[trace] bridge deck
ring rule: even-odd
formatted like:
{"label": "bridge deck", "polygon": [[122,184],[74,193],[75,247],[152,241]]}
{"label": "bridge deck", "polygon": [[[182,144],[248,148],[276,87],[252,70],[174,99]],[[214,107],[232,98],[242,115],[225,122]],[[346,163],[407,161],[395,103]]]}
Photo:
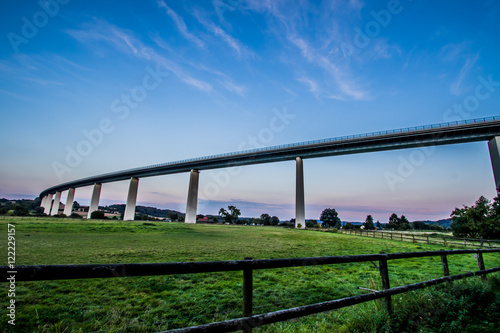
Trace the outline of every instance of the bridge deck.
{"label": "bridge deck", "polygon": [[60,191],[101,183],[120,181],[135,177],[139,178],[187,172],[193,169],[202,170],[293,160],[297,157],[306,158],[311,158],[379,151],[438,145],[442,145],[481,141],[487,141],[496,136],[500,136],[500,117],[490,117],[457,122],[437,124],[341,137],[275,146],[263,148],[190,159],[148,166],[99,175],[68,182],[49,188],[40,193],[40,197]]}

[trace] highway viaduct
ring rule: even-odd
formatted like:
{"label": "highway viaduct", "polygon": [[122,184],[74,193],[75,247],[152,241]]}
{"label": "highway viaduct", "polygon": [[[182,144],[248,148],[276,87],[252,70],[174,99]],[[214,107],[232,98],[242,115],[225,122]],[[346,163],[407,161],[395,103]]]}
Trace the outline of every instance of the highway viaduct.
{"label": "highway viaduct", "polygon": [[304,229],[305,223],[304,180],[303,175],[303,159],[400,149],[483,141],[488,142],[489,149],[497,193],[500,193],[500,116],[399,129],[283,145],[202,157],[131,169],[84,178],[57,185],[40,192],[41,205],[47,215],[57,215],[62,191],[68,191],[64,214],[71,215],[76,188],[93,185],[93,189],[87,218],[98,208],[102,183],[130,180],[124,220],[134,220],[139,178],[187,172],[190,174],[185,223],[196,223],[199,177],[200,171],[204,170],[292,160],[296,162],[296,227],[300,224]]}

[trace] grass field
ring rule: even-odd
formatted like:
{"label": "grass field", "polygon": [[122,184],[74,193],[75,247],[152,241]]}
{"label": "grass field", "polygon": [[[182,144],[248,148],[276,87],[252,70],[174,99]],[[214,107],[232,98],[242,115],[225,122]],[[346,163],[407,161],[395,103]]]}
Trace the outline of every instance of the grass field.
{"label": "grass field", "polygon": [[[269,227],[257,227],[218,225],[193,225],[178,223],[83,221],[52,219],[0,219],[1,232],[7,239],[7,223],[16,224],[16,265],[50,264],[137,263],[224,260],[242,259],[248,257],[259,259],[366,254],[440,250],[439,246],[366,238],[339,234]],[[17,314],[15,331],[9,326],[3,316],[0,328],[5,331],[28,332],[152,332],[234,318],[242,316],[241,305],[242,272],[223,272],[217,273],[155,277],[133,277],[105,279],[29,282],[19,282],[16,287]],[[319,302],[364,293],[356,287],[382,289],[378,272],[370,263],[349,264],[254,271],[254,313],[260,313]],[[262,332],[312,332],[353,331],[353,323],[382,309],[377,301],[302,319],[292,322],[266,326],[258,330]],[[439,257],[389,261],[391,287],[443,276]],[[460,274],[464,270],[477,270],[476,259],[469,255],[449,257],[450,274]],[[487,253],[484,257],[487,268],[500,266],[500,255]],[[2,309],[7,306],[7,292],[3,292],[0,297]],[[0,252],[7,256],[6,242],[1,241]],[[395,296],[395,304],[404,298]]]}

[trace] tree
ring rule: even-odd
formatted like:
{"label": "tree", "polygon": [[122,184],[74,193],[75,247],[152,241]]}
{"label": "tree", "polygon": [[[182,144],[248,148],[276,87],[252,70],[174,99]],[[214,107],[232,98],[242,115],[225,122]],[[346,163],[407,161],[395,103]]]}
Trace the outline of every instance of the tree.
{"label": "tree", "polygon": [[409,221],[403,214],[399,220],[399,230],[406,230],[411,229],[411,226]]}
{"label": "tree", "polygon": [[249,222],[245,219],[236,219],[235,223],[238,225],[244,225],[248,223]]}
{"label": "tree", "polygon": [[319,223],[315,220],[306,220],[306,227],[309,228],[317,228],[319,227]]}
{"label": "tree", "polygon": [[355,229],[355,227],[352,223],[348,222],[344,224],[343,229],[347,230],[354,229]]}
{"label": "tree", "polygon": [[177,218],[179,218],[177,213],[171,212],[168,213],[168,217],[171,221],[175,221],[179,219]]}
{"label": "tree", "polygon": [[500,197],[495,197],[493,202],[490,212],[487,230],[488,230],[486,237],[498,239],[496,238],[500,238]]}
{"label": "tree", "polygon": [[262,224],[265,225],[271,225],[271,223],[272,219],[270,215],[266,213],[262,214],[261,213],[260,219]]}
{"label": "tree", "polygon": [[280,219],[276,216],[272,216],[271,221],[271,225],[276,226],[280,223]]}
{"label": "tree", "polygon": [[262,223],[260,219],[261,218],[250,218],[248,222],[249,222],[250,225],[257,225]]}
{"label": "tree", "polygon": [[14,215],[17,216],[25,216],[29,215],[29,211],[26,207],[16,203],[14,206]]}
{"label": "tree", "polygon": [[370,215],[368,215],[364,223],[363,224],[365,230],[373,230],[375,229],[373,217]]}
{"label": "tree", "polygon": [[238,209],[234,206],[230,205],[229,207],[228,205],[228,211],[227,211],[223,208],[222,207],[219,211],[219,215],[224,218],[225,221],[229,223],[233,223],[238,220],[238,218],[241,214],[240,210]]}
{"label": "tree", "polygon": [[465,206],[461,209],[457,208],[451,213],[452,222],[451,226],[454,236],[459,237],[484,238],[496,238],[500,237],[500,203],[498,197],[494,199],[493,205],[491,205],[490,201],[483,196],[481,196],[472,207]]}
{"label": "tree", "polygon": [[42,207],[36,207],[34,210],[34,214],[37,216],[45,216],[46,214],[44,212],[44,208]]}
{"label": "tree", "polygon": [[104,219],[106,218],[104,212],[100,210],[97,210],[91,213],[91,219]]}
{"label": "tree", "polygon": [[387,228],[392,229],[396,229],[396,231],[399,227],[400,220],[399,219],[398,215],[395,213],[393,213],[390,217],[388,222]]}
{"label": "tree", "polygon": [[413,225],[413,229],[416,230],[423,230],[428,229],[429,225],[421,221],[416,221],[412,223]]}
{"label": "tree", "polygon": [[401,218],[395,213],[394,213],[390,216],[389,220],[389,224],[388,222],[387,228],[397,230],[406,230],[411,229],[411,227],[410,223],[407,218],[403,215],[402,214]]}
{"label": "tree", "polygon": [[73,204],[73,208],[75,209],[80,208],[80,204],[76,201],[74,201]]}
{"label": "tree", "polygon": [[338,229],[341,227],[341,221],[336,210],[331,208],[326,208],[328,209],[323,210],[320,216],[320,220],[323,222],[323,226],[331,228],[332,227],[334,227]]}
{"label": "tree", "polygon": [[382,226],[378,220],[376,223],[376,228],[380,230],[381,228],[382,230]]}

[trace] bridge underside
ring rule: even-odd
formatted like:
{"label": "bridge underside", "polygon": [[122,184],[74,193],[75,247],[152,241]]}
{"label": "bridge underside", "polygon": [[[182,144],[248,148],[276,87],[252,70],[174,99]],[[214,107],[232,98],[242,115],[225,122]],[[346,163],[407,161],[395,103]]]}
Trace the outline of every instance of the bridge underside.
{"label": "bridge underside", "polygon": [[500,189],[500,118],[495,117],[459,122],[433,125],[329,139],[264,148],[179,161],[110,173],[64,183],[44,190],[40,195],[45,212],[50,212],[51,197],[71,188],[74,196],[74,188],[94,185],[94,192],[91,205],[93,210],[97,209],[101,184],[111,182],[126,180],[131,180],[127,205],[128,209],[126,219],[133,218],[135,211],[135,204],[137,193],[137,183],[139,178],[186,172],[191,172],[191,177],[187,208],[189,222],[195,222],[199,171],[203,170],[296,160],[297,165],[296,210],[299,221],[304,227],[304,201],[302,169],[302,159],[402,149],[483,141],[488,141],[497,191]]}

